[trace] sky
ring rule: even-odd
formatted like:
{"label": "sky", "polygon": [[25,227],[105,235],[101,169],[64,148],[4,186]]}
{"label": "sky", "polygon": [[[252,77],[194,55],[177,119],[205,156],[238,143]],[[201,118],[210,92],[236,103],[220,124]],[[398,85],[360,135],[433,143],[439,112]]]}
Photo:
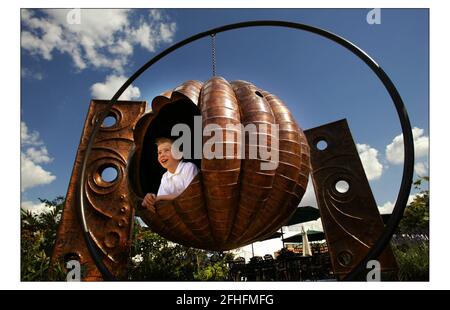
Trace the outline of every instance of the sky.
{"label": "sky", "polygon": [[[244,9],[74,10],[21,10],[21,207],[36,211],[44,209],[38,198],[50,199],[66,194],[79,141],[91,98],[110,99],[126,79],[152,57],[171,45],[194,34],[227,24],[252,20],[282,20],[308,24],[328,30],[349,40],[369,54],[388,74],[402,97],[410,118],[415,142],[415,178],[428,174],[429,120],[429,15],[427,9],[381,9],[379,24],[369,24],[366,19],[370,9]],[[341,46],[316,35],[291,29],[272,27],[260,27],[229,31],[216,35],[217,74],[230,81],[239,79],[249,81],[281,98],[304,130],[344,118],[348,121],[375,198],[381,213],[390,213],[397,197],[401,181],[403,157],[400,123],[391,100],[381,83],[364,63]],[[195,79],[205,81],[211,77],[211,38],[204,38],[178,50],[162,60],[141,75],[120,99],[145,100],[150,102],[155,96],[188,80]],[[301,205],[315,205],[314,195],[310,185]]]}

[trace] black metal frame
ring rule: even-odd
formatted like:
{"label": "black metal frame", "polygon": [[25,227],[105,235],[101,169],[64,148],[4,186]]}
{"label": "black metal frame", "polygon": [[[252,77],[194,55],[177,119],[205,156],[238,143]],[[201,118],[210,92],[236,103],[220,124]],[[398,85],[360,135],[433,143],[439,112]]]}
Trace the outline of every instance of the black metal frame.
{"label": "black metal frame", "polygon": [[202,38],[219,33],[242,28],[265,26],[271,26],[289,28],[310,32],[326,38],[344,47],[358,57],[371,68],[383,84],[394,103],[401,125],[404,141],[404,152],[405,156],[401,186],[392,215],[384,230],[365,258],[346,276],[344,280],[355,280],[366,268],[367,262],[378,257],[389,242],[402,217],[412,185],[414,161],[414,155],[413,138],[410,121],[403,101],[392,81],[385,72],[368,54],[351,42],[331,32],[312,26],[304,24],[284,21],[264,20],[260,21],[250,21],[231,24],[205,31],[192,36],[173,45],[152,58],[132,75],[121,87],[112,98],[103,114],[97,119],[89,139],[81,167],[80,180],[78,186],[78,196],[80,200],[79,211],[84,237],[89,251],[96,265],[105,280],[116,280],[104,264],[91,238],[84,211],[85,207],[84,196],[85,172],[89,155],[96,135],[104,119],[123,92],[145,71],[157,62],[174,51],[190,43]]}

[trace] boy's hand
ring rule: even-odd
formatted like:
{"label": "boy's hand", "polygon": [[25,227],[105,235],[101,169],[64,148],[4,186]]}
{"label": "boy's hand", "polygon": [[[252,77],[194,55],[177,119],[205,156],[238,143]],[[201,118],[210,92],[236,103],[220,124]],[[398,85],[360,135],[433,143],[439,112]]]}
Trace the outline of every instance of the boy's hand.
{"label": "boy's hand", "polygon": [[148,193],[144,198],[142,204],[142,206],[146,208],[150,211],[154,213],[156,212],[154,205],[156,201],[156,195],[152,193]]}
{"label": "boy's hand", "polygon": [[178,196],[176,195],[161,195],[156,197],[155,202],[159,201],[168,200],[173,200]]}

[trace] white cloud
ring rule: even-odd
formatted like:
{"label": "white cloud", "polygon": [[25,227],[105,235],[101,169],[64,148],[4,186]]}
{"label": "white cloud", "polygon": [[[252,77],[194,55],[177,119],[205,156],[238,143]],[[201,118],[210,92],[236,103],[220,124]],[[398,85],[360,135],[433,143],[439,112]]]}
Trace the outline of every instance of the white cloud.
{"label": "white cloud", "polygon": [[[92,85],[91,89],[91,93],[94,98],[101,99],[111,99],[113,95],[117,92],[127,79],[125,76],[108,75],[106,78],[105,82],[101,83],[99,82]],[[131,84],[124,92],[119,99],[124,100],[129,100],[139,98],[140,94],[139,88]]]}
{"label": "white cloud", "polygon": [[158,21],[162,19],[161,11],[155,9],[151,9],[149,12],[150,16],[156,21]]}
{"label": "white cloud", "polygon": [[383,166],[378,159],[378,151],[375,149],[370,147],[370,145],[364,144],[357,144],[357,149],[366,174],[368,180],[375,180],[380,178],[382,174],[383,170]]}
{"label": "white cloud", "polygon": [[26,151],[26,155],[32,162],[37,163],[48,163],[52,161],[53,159],[49,156],[47,148],[44,146],[38,149],[37,149],[33,147],[28,148]]}
{"label": "white cloud", "polygon": [[118,54],[129,55],[133,53],[133,47],[129,42],[122,40],[124,41],[120,41],[114,46],[109,47],[109,51],[114,54]]}
{"label": "white cloud", "polygon": [[38,80],[42,80],[44,78],[43,74],[39,72],[35,72],[27,68],[22,68],[21,71],[21,76],[22,78],[26,78]]}
{"label": "white cloud", "polygon": [[30,188],[40,185],[48,184],[54,181],[57,178],[49,172],[45,170],[39,165],[35,163],[25,154],[21,152],[21,191],[23,192]]}
{"label": "white cloud", "polygon": [[53,160],[49,155],[47,149],[41,140],[37,131],[29,132],[28,128],[25,122],[21,122],[21,146],[25,150],[21,152],[21,191],[23,192],[30,188],[40,185],[48,184],[54,181],[57,178],[49,172],[43,169],[39,164],[48,163]]}
{"label": "white cloud", "polygon": [[166,43],[170,43],[171,42],[173,38],[173,34],[175,33],[176,29],[176,25],[175,23],[171,23],[169,24],[160,24],[160,28],[161,40]]}
{"label": "white cloud", "polygon": [[136,18],[135,11],[124,9],[80,9],[80,23],[67,23],[67,16],[73,11],[69,9],[54,9],[36,10],[22,9],[22,16],[23,30],[21,34],[22,48],[32,54],[37,55],[47,60],[51,60],[56,51],[70,56],[76,68],[81,71],[89,66],[96,68],[108,68],[122,74],[124,66],[128,63],[129,57],[133,52],[133,45],[138,44],[153,53],[160,44],[172,42],[176,28],[176,24],[172,22],[160,11],[152,10],[143,18]]}
{"label": "white cloud", "polygon": [[[391,214],[396,204],[389,201],[385,202],[382,206],[378,206],[381,215],[382,214]],[[410,195],[409,196],[407,201],[407,205],[411,205],[410,204],[417,196],[421,196],[423,194],[417,193],[416,194]]]}
{"label": "white cloud", "polygon": [[387,202],[381,206],[378,207],[380,212],[380,214],[391,214],[393,210],[395,204],[389,201]]}
{"label": "white cloud", "polygon": [[24,145],[29,145],[36,146],[41,145],[44,143],[40,140],[39,136],[39,133],[36,131],[29,132],[28,129],[27,124],[26,126],[25,122],[21,122],[21,144]]}
{"label": "white cloud", "polygon": [[[401,134],[394,138],[392,142],[386,148],[386,157],[389,162],[393,164],[402,164],[404,160],[404,154],[403,135]],[[423,136],[424,130],[416,127],[412,129],[413,134],[415,158],[420,158],[428,155],[429,142],[429,138],[427,136]]]}
{"label": "white cloud", "polygon": [[424,176],[428,176],[428,164],[424,162],[419,162],[414,165],[414,169],[417,175],[422,177]]}
{"label": "white cloud", "polygon": [[151,34],[151,30],[149,25],[145,23],[140,25],[141,26],[136,29],[132,29],[129,33],[134,41],[134,42],[138,43],[143,47],[152,52],[154,51],[155,47],[155,42],[152,37]]}
{"label": "white cloud", "polygon": [[30,201],[23,201],[21,204],[21,208],[27,210],[27,211],[31,211],[34,215],[38,215],[44,212],[48,212],[55,209],[55,207],[50,207],[48,206],[44,203],[37,203]]}

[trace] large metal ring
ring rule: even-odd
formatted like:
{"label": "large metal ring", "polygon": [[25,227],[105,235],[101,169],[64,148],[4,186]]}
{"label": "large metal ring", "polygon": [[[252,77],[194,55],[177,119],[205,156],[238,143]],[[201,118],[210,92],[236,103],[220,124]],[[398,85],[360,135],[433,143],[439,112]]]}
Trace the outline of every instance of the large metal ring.
{"label": "large metal ring", "polygon": [[236,29],[263,26],[272,26],[290,28],[314,33],[335,42],[344,47],[358,57],[371,68],[383,84],[392,99],[400,120],[404,142],[404,152],[405,158],[403,166],[402,182],[392,214],[385,228],[374,245],[370,249],[365,257],[343,280],[355,280],[365,269],[368,261],[377,258],[388,244],[403,215],[411,188],[413,176],[414,160],[414,153],[413,138],[410,121],[403,101],[395,86],[383,69],[366,53],[357,46],[346,39],[328,31],[308,25],[294,22],[264,20],[262,21],[251,21],[232,24],[227,25],[196,34],[173,45],[152,58],[132,75],[121,87],[112,98],[103,114],[96,122],[89,138],[82,164],[80,181],[78,185],[78,196],[80,200],[79,211],[84,237],[89,251],[95,263],[105,280],[114,280],[114,277],[104,264],[91,239],[84,212],[84,196],[85,172],[88,158],[96,135],[104,119],[108,114],[113,105],[126,89],[145,71],[158,61],[178,49],[197,40],[211,35]]}

